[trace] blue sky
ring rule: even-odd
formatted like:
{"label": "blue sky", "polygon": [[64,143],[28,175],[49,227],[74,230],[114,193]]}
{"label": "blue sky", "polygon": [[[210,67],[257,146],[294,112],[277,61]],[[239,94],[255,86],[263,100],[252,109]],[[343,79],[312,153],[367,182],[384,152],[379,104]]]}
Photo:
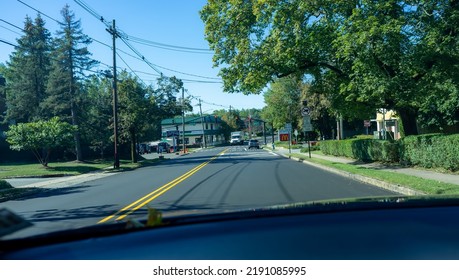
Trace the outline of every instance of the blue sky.
{"label": "blue sky", "polygon": [[[128,35],[163,44],[200,49],[208,49],[208,45],[204,37],[204,24],[201,20],[198,13],[205,4],[205,0],[133,0],[129,1],[113,0],[83,0],[82,4],[86,4],[109,23],[115,18],[117,27]],[[112,50],[103,44],[111,45],[112,41],[111,36],[105,29],[105,24],[72,0],[2,0],[0,11],[0,39],[8,42],[15,43],[21,31],[10,24],[22,27],[26,16],[36,18],[37,12],[23,3],[28,5],[42,12],[48,29],[53,35],[58,28],[57,23],[52,19],[61,20],[60,11],[65,4],[69,4],[70,8],[81,21],[84,33],[99,42],[94,41],[89,47],[94,59],[100,61],[99,70],[106,70],[108,65],[112,65]],[[184,51],[174,51],[143,45],[130,40],[130,44],[150,62],[158,66],[157,68],[166,76],[175,76],[182,79],[215,82],[219,70],[212,67],[212,54],[208,52],[195,53]],[[204,113],[209,113],[217,109],[227,109],[231,106],[236,109],[249,108],[262,108],[264,104],[263,95],[255,95],[231,94],[223,92],[221,83],[207,83],[189,81],[184,84],[189,95],[198,96],[203,100],[202,108]],[[121,57],[137,74],[146,84],[153,84],[158,75],[152,68],[138,58],[131,49],[118,39],[116,43]],[[9,60],[9,56],[14,49],[7,44],[0,42],[0,63],[4,63]],[[125,63],[118,57],[117,67],[129,70]],[[199,106],[194,106],[194,113],[199,113]],[[198,101],[194,100],[192,105],[197,105]]]}

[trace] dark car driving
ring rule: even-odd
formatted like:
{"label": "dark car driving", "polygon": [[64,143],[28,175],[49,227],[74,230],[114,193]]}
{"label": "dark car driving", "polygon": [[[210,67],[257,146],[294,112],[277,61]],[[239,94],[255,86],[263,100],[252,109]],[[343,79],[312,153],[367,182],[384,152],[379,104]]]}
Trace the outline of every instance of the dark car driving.
{"label": "dark car driving", "polygon": [[256,149],[254,148],[258,149],[260,148],[258,140],[252,139],[248,141],[248,149],[253,149],[251,148]]}

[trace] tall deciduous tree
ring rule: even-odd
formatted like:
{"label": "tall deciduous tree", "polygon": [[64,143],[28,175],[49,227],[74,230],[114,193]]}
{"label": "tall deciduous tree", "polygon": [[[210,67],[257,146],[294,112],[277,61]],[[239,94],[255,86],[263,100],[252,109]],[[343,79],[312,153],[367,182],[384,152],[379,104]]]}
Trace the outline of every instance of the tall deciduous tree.
{"label": "tall deciduous tree", "polygon": [[[59,23],[60,27],[56,34],[57,38],[54,40],[54,44],[52,69],[47,88],[49,94],[41,106],[51,114],[59,116],[65,119],[69,119],[73,125],[79,125],[79,110],[78,106],[80,99],[79,97],[81,86],[80,80],[84,77],[84,70],[90,69],[96,62],[90,58],[91,53],[88,51],[87,46],[91,41],[89,37],[82,32],[80,20],[76,20],[74,14],[67,4],[61,11],[62,18],[62,22]],[[80,131],[75,131],[74,139],[75,143],[75,151],[77,161],[83,161],[83,156],[80,141]]]}
{"label": "tall deciduous tree", "polygon": [[46,85],[48,78],[50,67],[50,41],[51,37],[49,32],[45,27],[45,23],[39,14],[34,21],[28,17],[26,18],[23,29],[24,33],[17,41],[18,45],[10,57],[10,61],[5,72],[5,76],[8,82],[7,93],[6,97],[7,107],[5,121],[10,122],[27,122],[43,118],[43,113],[40,109],[40,104],[46,95]]}
{"label": "tall deciduous tree", "polygon": [[436,119],[438,124],[450,124],[458,121],[457,112],[459,66],[459,27],[456,22],[459,17],[459,1],[420,0],[414,1],[378,0],[340,1],[336,0],[310,1],[296,0],[236,1],[210,0],[200,13],[206,25],[206,37],[215,53],[214,64],[223,67],[220,73],[224,82],[224,89],[230,92],[241,91],[248,94],[259,93],[274,79],[295,73],[312,76],[312,86],[317,87],[321,86],[331,100],[333,109],[341,114],[354,113],[360,108],[382,108],[395,109],[400,115],[406,134],[417,134],[417,119],[423,114]]}

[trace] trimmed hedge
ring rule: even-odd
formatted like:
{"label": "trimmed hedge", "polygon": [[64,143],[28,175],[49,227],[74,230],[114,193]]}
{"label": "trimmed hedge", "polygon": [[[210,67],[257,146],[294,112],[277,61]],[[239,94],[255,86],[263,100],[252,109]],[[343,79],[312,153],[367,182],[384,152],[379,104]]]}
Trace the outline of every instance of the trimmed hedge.
{"label": "trimmed hedge", "polygon": [[446,135],[442,134],[424,134],[426,135],[408,136],[396,142],[392,141],[369,139],[359,139],[333,140],[321,141],[321,151],[325,154],[337,156],[343,156],[352,158],[363,161],[400,162],[407,165],[414,165],[426,168],[441,168],[452,171],[459,171],[459,134]]}
{"label": "trimmed hedge", "polygon": [[349,139],[345,140],[333,140],[321,141],[321,150],[324,154],[349,157],[363,161],[371,161],[394,162],[399,161],[399,150],[397,142],[384,140],[366,139]]}
{"label": "trimmed hedge", "polygon": [[459,170],[459,134],[448,135],[438,134],[425,134],[427,135],[408,136],[400,140],[400,162],[411,165],[415,165],[427,168],[443,168],[451,171],[455,171]]}
{"label": "trimmed hedge", "polygon": [[[311,151],[316,151],[321,149],[320,146],[321,145],[311,145],[310,148]],[[301,148],[300,152],[303,153],[307,153],[309,152],[309,148],[307,146],[302,148]]]}

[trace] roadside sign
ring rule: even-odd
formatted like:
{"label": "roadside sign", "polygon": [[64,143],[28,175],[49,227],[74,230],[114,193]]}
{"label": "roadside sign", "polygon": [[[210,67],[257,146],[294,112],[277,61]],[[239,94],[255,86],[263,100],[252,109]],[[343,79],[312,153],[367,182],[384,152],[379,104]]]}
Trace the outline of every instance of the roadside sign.
{"label": "roadside sign", "polygon": [[386,120],[385,124],[387,125],[385,126],[395,126],[395,120]]}
{"label": "roadside sign", "polygon": [[292,124],[290,123],[286,123],[285,128],[286,130],[291,131],[292,129]]}
{"label": "roadside sign", "polygon": [[371,124],[370,120],[364,120],[364,127],[370,127],[371,125]]}
{"label": "roadside sign", "polygon": [[295,129],[294,131],[294,135],[297,137],[299,133],[298,134],[298,130]]}
{"label": "roadside sign", "polygon": [[309,116],[310,112],[310,109],[307,107],[303,107],[301,110],[301,114],[304,118],[304,116]]}
{"label": "roadside sign", "polygon": [[170,131],[166,131],[166,137],[170,137],[179,136],[179,134],[180,134],[178,130],[174,130]]}
{"label": "roadside sign", "polygon": [[289,141],[289,134],[281,134],[279,135],[280,141]]}
{"label": "roadside sign", "polygon": [[303,122],[303,132],[308,132],[313,131],[313,128],[311,123]]}

